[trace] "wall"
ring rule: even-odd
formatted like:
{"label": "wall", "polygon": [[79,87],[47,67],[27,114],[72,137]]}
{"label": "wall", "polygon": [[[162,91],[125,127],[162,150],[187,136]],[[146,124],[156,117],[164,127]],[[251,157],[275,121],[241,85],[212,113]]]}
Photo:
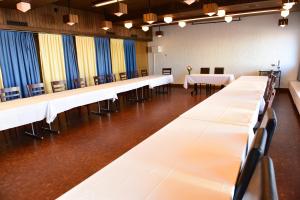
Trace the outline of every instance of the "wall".
{"label": "wall", "polygon": [[[199,73],[200,67],[211,67],[211,73],[214,67],[225,67],[225,73],[233,73],[237,77],[241,75],[257,75],[259,69],[271,69],[270,65],[280,60],[283,74],[282,87],[288,87],[288,80],[296,80],[300,57],[300,12],[289,15],[289,25],[284,28],[278,27],[279,14],[250,17],[242,18],[242,21],[238,22],[199,25],[189,25],[181,30],[177,25],[160,27],[165,35],[161,38],[154,37],[152,42],[148,44],[154,52],[148,54],[150,70],[157,74],[161,73],[161,67],[172,67],[175,79],[175,83],[183,83],[184,75],[187,74],[186,66],[190,64],[193,68],[192,73]],[[162,48],[162,52],[158,54],[157,49],[158,45]]]}
{"label": "wall", "polygon": [[[79,17],[79,23],[73,26],[70,26],[63,23],[63,15],[68,14],[68,8],[54,5],[49,5],[42,7],[33,9],[25,13],[23,13],[15,9],[10,9],[0,8],[0,29],[4,29],[15,30],[39,32],[52,33],[62,34],[62,33],[78,35],[97,36],[106,36],[118,38],[132,38],[132,35],[136,35],[138,37],[133,37],[133,39],[150,41],[152,38],[151,32],[146,33],[139,29],[135,29],[133,28],[129,30],[123,27],[124,26],[113,25],[113,29],[114,35],[108,34],[103,30],[99,27],[101,21],[104,17],[99,13],[90,12],[79,10],[73,9],[71,10],[72,14],[77,14]],[[7,20],[23,22],[27,22],[29,26],[13,26],[7,24]]]}

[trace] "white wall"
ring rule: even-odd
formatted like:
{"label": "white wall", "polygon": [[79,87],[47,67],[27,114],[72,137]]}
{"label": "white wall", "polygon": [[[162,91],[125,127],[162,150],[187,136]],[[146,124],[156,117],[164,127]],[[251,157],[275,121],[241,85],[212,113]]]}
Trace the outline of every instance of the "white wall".
{"label": "white wall", "polygon": [[[225,67],[225,73],[233,73],[237,77],[241,75],[257,75],[259,69],[271,69],[271,64],[280,60],[282,73],[282,87],[287,87],[288,80],[296,80],[299,65],[300,55],[300,12],[289,15],[289,25],[284,28],[278,27],[279,14],[268,15],[242,18],[242,21],[238,22],[199,25],[189,25],[182,29],[176,25],[161,27],[164,32],[164,37],[160,38],[154,37],[153,42],[149,42],[148,46],[161,46],[163,50],[162,53],[149,53],[149,64],[151,70],[160,75],[162,67],[172,67],[175,79],[175,83],[183,83],[184,75],[187,74],[186,66],[190,64],[193,68],[192,73],[199,73],[200,67],[210,67],[212,73],[214,67]],[[153,29],[154,36],[157,29]]]}

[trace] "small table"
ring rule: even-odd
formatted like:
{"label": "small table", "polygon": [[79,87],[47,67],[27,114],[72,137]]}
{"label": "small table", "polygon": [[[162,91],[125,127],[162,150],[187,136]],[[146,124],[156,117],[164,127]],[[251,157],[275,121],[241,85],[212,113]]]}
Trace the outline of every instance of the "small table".
{"label": "small table", "polygon": [[192,75],[187,75],[185,76],[184,87],[186,89],[188,89],[188,85],[191,84],[196,84],[196,87],[194,89],[197,95],[197,84],[203,84],[222,85],[226,85],[232,82],[235,78],[233,74],[190,74]]}
{"label": "small table", "polygon": [[259,72],[259,76],[267,76],[273,72],[274,74],[278,79],[277,78],[278,82],[278,87],[276,88],[280,88],[281,80],[281,70],[260,70]]}

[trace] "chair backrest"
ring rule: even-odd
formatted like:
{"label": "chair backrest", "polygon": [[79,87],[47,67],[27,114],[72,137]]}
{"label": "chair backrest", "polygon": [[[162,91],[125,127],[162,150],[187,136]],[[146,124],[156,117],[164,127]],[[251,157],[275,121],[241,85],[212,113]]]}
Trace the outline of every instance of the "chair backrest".
{"label": "chair backrest", "polygon": [[278,195],[275,175],[273,163],[271,158],[266,156],[265,156],[260,159],[260,160],[258,164],[255,169],[255,170],[244,195],[242,199],[243,200],[278,200]]}
{"label": "chair backrest", "polygon": [[268,108],[267,111],[266,111],[261,124],[260,127],[261,128],[265,128],[267,131],[267,138],[265,150],[264,155],[267,155],[272,139],[273,136],[277,126],[277,117],[275,112],[274,109],[270,108]]}
{"label": "chair backrest", "polygon": [[171,75],[172,73],[172,68],[162,68],[162,75]]}
{"label": "chair backrest", "polygon": [[139,76],[139,75],[138,71],[134,71],[133,73],[132,71],[131,78],[138,78]]}
{"label": "chair backrest", "polygon": [[123,72],[119,73],[120,80],[127,80],[127,76],[126,72]]}
{"label": "chair backrest", "polygon": [[30,97],[35,96],[36,96],[40,95],[45,94],[45,90],[44,85],[43,83],[39,83],[35,84],[28,84],[27,87],[28,93]]}
{"label": "chair backrest", "polygon": [[77,78],[79,79],[75,79],[73,80],[75,88],[82,88],[87,87],[87,83],[85,78]]}
{"label": "chair backrest", "polygon": [[148,72],[147,69],[142,69],[141,71],[141,75],[142,77],[147,76],[148,76]]}
{"label": "chair backrest", "polygon": [[11,88],[6,88],[0,89],[0,98],[1,102],[11,101],[12,100],[19,99],[21,98],[21,94],[20,89],[19,87],[9,87]]}
{"label": "chair backrest", "polygon": [[224,68],[222,67],[215,67],[214,70],[214,74],[224,74]]}
{"label": "chair backrest", "polygon": [[100,76],[96,76],[92,77],[94,78],[94,84],[97,85],[103,84],[106,83],[106,76],[104,75],[98,75]]}
{"label": "chair backrest", "polygon": [[200,74],[210,74],[210,68],[200,68]]}
{"label": "chair backrest", "polygon": [[116,78],[115,74],[108,74],[107,76],[106,74],[106,79],[107,83],[114,82],[116,82]]}
{"label": "chair backrest", "polygon": [[261,129],[258,129],[251,146],[250,150],[242,167],[236,183],[235,191],[233,200],[241,200],[247,188],[254,171],[257,164],[259,160],[263,155],[264,154],[267,137],[267,131],[264,129],[259,128]]}
{"label": "chair backrest", "polygon": [[67,85],[65,80],[61,80],[59,81],[52,81],[51,84],[52,89],[53,93],[61,92],[67,90]]}

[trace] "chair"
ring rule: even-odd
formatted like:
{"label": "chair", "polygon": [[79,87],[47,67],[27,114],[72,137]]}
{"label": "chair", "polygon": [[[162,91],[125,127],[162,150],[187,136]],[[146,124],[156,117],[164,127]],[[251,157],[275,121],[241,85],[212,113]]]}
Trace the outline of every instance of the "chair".
{"label": "chair", "polygon": [[224,74],[224,68],[220,67],[215,67],[214,70],[214,74]]}
{"label": "chair", "polygon": [[138,78],[139,76],[139,75],[138,71],[134,71],[133,73],[132,71],[131,78]]}
{"label": "chair", "polygon": [[242,167],[236,183],[235,191],[233,200],[241,200],[247,188],[254,171],[257,164],[261,157],[263,156],[265,149],[267,137],[267,131],[264,129],[259,128],[261,129],[258,129],[251,146],[250,150]]}
{"label": "chair", "polygon": [[142,77],[147,76],[148,76],[148,72],[147,69],[142,69],[141,71],[141,75]]}
{"label": "chair", "polygon": [[273,136],[277,126],[277,119],[276,114],[274,110],[275,109],[269,108],[268,109],[264,116],[261,125],[260,123],[260,128],[265,128],[267,131],[267,140],[264,155],[267,155],[272,139]]}
{"label": "chair", "polygon": [[278,200],[278,195],[275,175],[273,163],[271,158],[266,156],[265,156],[260,159],[260,160],[255,169],[255,170],[243,197],[242,200]]}
{"label": "chair", "polygon": [[108,83],[112,82],[116,82],[116,78],[115,74],[110,74],[106,75],[106,82]]}
{"label": "chair", "polygon": [[207,68],[203,67],[205,68],[201,67],[200,70],[200,74],[210,74],[210,68]]}
{"label": "chair", "polygon": [[126,72],[123,72],[119,73],[120,80],[127,80],[127,76]]}
{"label": "chair", "polygon": [[4,102],[13,100],[22,98],[21,95],[20,88],[18,87],[11,87],[9,88],[4,88],[0,90],[0,96],[1,102]]}
{"label": "chair", "polygon": [[27,85],[28,95],[31,97],[40,95],[45,94],[45,90],[44,85],[43,83],[39,83],[35,84],[29,84]]}
{"label": "chair", "polygon": [[94,84],[97,85],[103,84],[106,83],[106,76],[104,75],[98,75],[100,76],[95,76],[93,77],[94,81]]}
{"label": "chair", "polygon": [[[172,68],[162,68],[162,75],[172,75]],[[165,89],[165,85],[162,86],[163,91],[162,92],[163,93],[168,93],[171,89],[171,84],[168,84],[167,87],[167,92],[164,91]]]}
{"label": "chair", "polygon": [[171,75],[172,73],[172,68],[162,68],[162,75]]}
{"label": "chair", "polygon": [[75,88],[82,88],[87,87],[87,83],[85,78],[77,78],[79,79],[74,79],[73,81]]}
{"label": "chair", "polygon": [[52,81],[51,84],[52,89],[53,93],[61,92],[67,90],[67,85],[65,80],[61,80],[59,81]]}

